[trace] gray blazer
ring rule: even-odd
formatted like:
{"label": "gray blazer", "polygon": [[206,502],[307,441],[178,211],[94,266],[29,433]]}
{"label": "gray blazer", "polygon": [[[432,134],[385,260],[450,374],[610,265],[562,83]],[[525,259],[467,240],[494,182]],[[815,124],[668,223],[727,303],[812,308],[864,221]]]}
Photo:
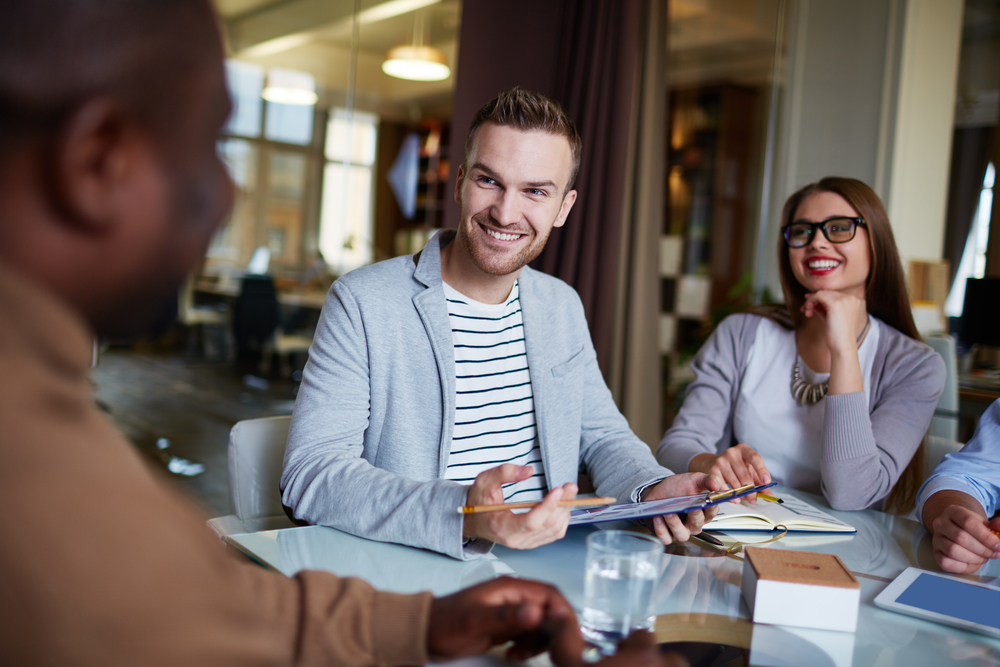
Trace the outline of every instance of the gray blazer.
{"label": "gray blazer", "polygon": [[[336,281],[327,297],[294,409],[281,482],[283,503],[302,521],[334,527],[367,538],[427,548],[462,559],[488,552],[493,543],[479,539],[463,545],[463,519],[455,510],[466,502],[467,487],[442,479],[450,452],[455,410],[455,370],[453,342],[441,277],[440,248],[455,236],[451,230],[436,235],[419,255],[395,258],[353,271]],[[641,489],[673,473],[657,464],[649,448],[633,434],[615,405],[599,369],[581,303],[576,292],[562,281],[526,267],[519,276],[521,306],[540,448],[549,488],[575,481],[581,468],[590,475],[599,494],[634,501]]]}
{"label": "gray blazer", "polygon": [[[822,491],[834,509],[857,510],[881,505],[917,450],[927,429],[945,384],[945,367],[942,358],[929,346],[906,336],[880,320],[880,335],[870,380],[871,402],[863,392],[826,397],[821,467]],[[762,317],[743,313],[726,317],[699,351],[692,365],[696,377],[687,390],[682,408],[658,447],[659,462],[686,472],[692,458],[701,453],[720,453],[734,443],[733,418],[749,356]]]}

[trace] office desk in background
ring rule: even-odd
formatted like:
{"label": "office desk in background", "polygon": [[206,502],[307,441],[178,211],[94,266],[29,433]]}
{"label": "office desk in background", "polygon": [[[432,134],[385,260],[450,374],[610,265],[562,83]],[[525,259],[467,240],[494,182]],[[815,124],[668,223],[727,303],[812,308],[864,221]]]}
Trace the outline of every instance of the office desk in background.
{"label": "office desk in background", "polygon": [[1000,375],[993,372],[985,374],[973,374],[959,373],[958,378],[959,410],[959,442],[966,442],[971,438],[981,416],[992,403],[1000,398]]}
{"label": "office desk in background", "polygon": [[[278,291],[278,297],[279,303],[285,306],[308,308],[318,310],[322,309],[327,293],[320,291],[288,292],[283,291]],[[194,285],[194,291],[197,293],[210,295],[227,299],[234,299],[241,293],[238,285],[231,287],[224,287],[208,282],[199,282]]]}
{"label": "office desk in background", "polygon": [[[656,634],[659,643],[698,642],[729,645],[746,660],[720,664],[895,666],[984,665],[1000,664],[1000,641],[876,608],[872,601],[905,567],[914,566],[935,570],[928,533],[914,521],[874,511],[829,512],[859,529],[857,535],[791,534],[768,547],[837,554],[858,577],[862,588],[861,609],[857,633],[839,633],[752,624],[740,594],[742,564],[717,552],[687,544],[668,547],[659,583]],[[327,570],[342,576],[358,576],[380,589],[404,593],[428,590],[439,596],[505,574],[541,580],[557,585],[578,611],[582,603],[586,535],[600,527],[586,526],[571,528],[563,540],[532,550],[520,551],[497,547],[485,558],[465,562],[427,551],[362,539],[327,527],[313,526],[231,536],[228,543],[252,558],[289,576],[303,569]],[[1000,581],[1000,562],[994,561],[969,579],[997,585]],[[781,488],[777,495],[796,495],[825,508],[822,498]],[[744,542],[763,541],[771,535],[742,533]]]}

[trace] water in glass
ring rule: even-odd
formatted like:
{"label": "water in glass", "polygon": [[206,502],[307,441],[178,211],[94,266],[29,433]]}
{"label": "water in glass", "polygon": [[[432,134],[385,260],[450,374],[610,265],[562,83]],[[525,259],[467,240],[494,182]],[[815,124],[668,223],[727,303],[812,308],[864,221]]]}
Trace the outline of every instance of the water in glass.
{"label": "water in glass", "polygon": [[586,639],[604,655],[613,654],[619,641],[636,629],[652,629],[655,621],[654,591],[659,574],[659,557],[663,547],[658,542],[633,533],[624,532],[622,536],[606,536],[605,533],[620,533],[624,531],[602,531],[590,537],[599,536],[600,544],[594,545],[588,539],[588,555],[584,586],[584,604],[581,621],[582,630]]}

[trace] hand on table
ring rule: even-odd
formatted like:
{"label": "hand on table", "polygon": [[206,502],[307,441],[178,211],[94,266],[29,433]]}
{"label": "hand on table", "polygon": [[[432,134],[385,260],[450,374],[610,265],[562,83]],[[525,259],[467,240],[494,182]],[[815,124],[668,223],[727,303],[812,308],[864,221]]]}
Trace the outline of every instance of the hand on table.
{"label": "hand on table", "polygon": [[[751,484],[758,485],[771,483],[771,477],[761,456],[748,445],[741,443],[728,449],[720,455],[708,453],[696,455],[691,461],[689,467],[690,471],[713,475],[722,480],[732,488],[737,488]],[[752,503],[756,503],[756,494],[751,494],[745,498]],[[740,499],[729,501],[738,504]]]}
{"label": "hand on table", "polygon": [[[548,650],[552,661],[557,667],[582,667],[584,642],[572,607],[555,587],[538,582],[507,577],[501,577],[432,601],[428,630],[428,653],[435,658],[451,659],[482,654],[494,646],[514,642],[507,652],[507,660],[523,661]],[[651,633],[641,631],[633,633],[620,643],[616,655],[596,663],[605,667],[665,667]]]}
{"label": "hand on table", "polygon": [[1000,518],[994,519],[987,524],[983,516],[961,505],[952,504],[946,506],[928,527],[933,534],[932,544],[935,559],[943,571],[960,574],[967,574],[975,572],[989,560],[1000,558],[1000,537],[992,533],[990,529],[1000,531]]}
{"label": "hand on table", "polygon": [[[700,473],[674,474],[642,492],[641,500],[646,501],[718,491],[723,490],[724,484],[717,476]],[[703,510],[698,510],[687,514],[686,520],[682,523],[677,514],[653,517],[652,528],[657,537],[665,544],[670,544],[675,541],[681,542],[686,541],[693,535],[700,533],[703,525],[713,519],[718,511],[717,506]]]}
{"label": "hand on table", "polygon": [[432,601],[428,633],[428,651],[433,657],[449,659],[482,654],[492,647],[510,641],[514,642],[507,652],[508,659],[524,660],[548,650],[556,665],[576,665],[581,663],[584,644],[572,607],[556,588],[543,583],[506,577],[501,577]]}
{"label": "hand on table", "polygon": [[[514,549],[531,549],[560,539],[566,534],[571,509],[558,506],[559,501],[575,498],[577,491],[576,484],[568,483],[551,491],[538,506],[525,513],[518,514],[508,511],[469,514],[465,515],[463,533],[466,538],[483,538]],[[468,490],[467,505],[504,504],[503,485],[528,479],[534,472],[531,467],[505,464],[479,474]]]}

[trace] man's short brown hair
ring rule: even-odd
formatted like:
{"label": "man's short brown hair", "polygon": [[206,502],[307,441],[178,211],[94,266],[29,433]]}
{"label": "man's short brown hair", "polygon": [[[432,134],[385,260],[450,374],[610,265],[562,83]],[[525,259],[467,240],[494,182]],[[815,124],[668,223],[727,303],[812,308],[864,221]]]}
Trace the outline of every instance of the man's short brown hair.
{"label": "man's short brown hair", "polygon": [[482,107],[473,118],[466,137],[464,149],[464,161],[467,162],[473,142],[479,128],[487,122],[502,126],[511,127],[524,131],[541,131],[565,137],[570,144],[572,155],[572,172],[566,187],[566,191],[570,190],[575,182],[580,164],[582,145],[580,136],[574,124],[558,102],[547,96],[515,87],[509,91],[502,93]]}

